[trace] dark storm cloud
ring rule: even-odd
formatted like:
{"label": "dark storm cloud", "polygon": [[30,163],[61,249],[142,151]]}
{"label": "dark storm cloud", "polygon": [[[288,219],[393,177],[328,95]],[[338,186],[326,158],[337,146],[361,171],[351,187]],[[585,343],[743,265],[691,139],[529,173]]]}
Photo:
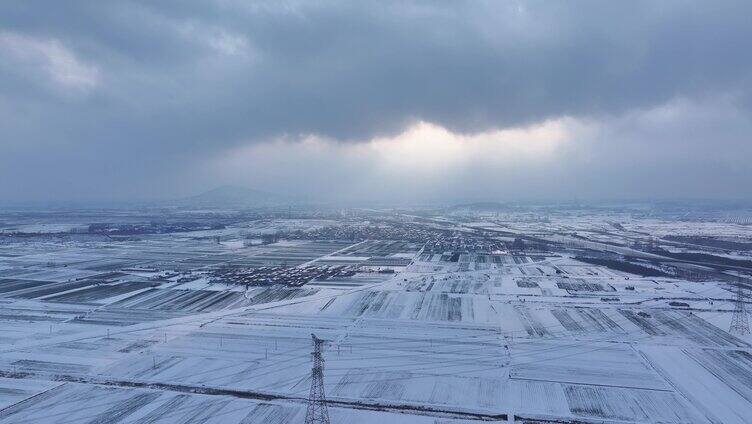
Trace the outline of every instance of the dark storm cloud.
{"label": "dark storm cloud", "polygon": [[[121,191],[128,185],[157,179],[169,187],[168,174],[233,145],[264,141],[281,135],[316,134],[342,141],[357,141],[399,132],[420,119],[460,132],[473,133],[490,129],[525,125],[565,116],[602,121],[639,109],[648,109],[680,98],[701,102],[723,96],[748,112],[752,76],[751,27],[752,3],[744,1],[712,2],[404,2],[88,1],[26,1],[0,3],[0,155],[0,178],[30,178],[34,163],[44,163],[33,189],[43,188],[52,172],[76,187],[94,175]],[[2,184],[4,193],[21,193]]]}

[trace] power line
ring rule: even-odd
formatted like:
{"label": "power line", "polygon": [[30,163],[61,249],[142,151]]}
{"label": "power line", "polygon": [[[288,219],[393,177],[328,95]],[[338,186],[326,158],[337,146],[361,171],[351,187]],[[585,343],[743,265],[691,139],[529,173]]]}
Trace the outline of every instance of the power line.
{"label": "power line", "polygon": [[739,282],[736,286],[736,291],[735,308],[733,313],[729,331],[729,333],[744,336],[750,334],[750,330],[745,301],[744,300],[744,286]]}
{"label": "power line", "polygon": [[324,340],[318,338],[312,333],[312,337],[314,349],[312,353],[312,360],[313,364],[311,372],[311,383],[305,420],[305,424],[330,424],[328,413],[324,389],[323,372],[323,362],[322,351]]}

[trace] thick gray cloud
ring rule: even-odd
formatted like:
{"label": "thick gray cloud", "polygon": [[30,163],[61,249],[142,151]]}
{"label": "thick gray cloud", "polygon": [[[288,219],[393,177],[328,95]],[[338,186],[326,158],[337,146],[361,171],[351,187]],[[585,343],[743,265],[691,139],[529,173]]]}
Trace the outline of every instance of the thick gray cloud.
{"label": "thick gray cloud", "polygon": [[[185,169],[200,166],[204,160],[242,145],[311,134],[342,142],[357,142],[399,133],[420,120],[465,134],[530,125],[564,117],[608,125],[591,154],[607,157],[610,151],[622,153],[650,137],[661,137],[652,146],[661,153],[683,148],[687,135],[682,122],[672,124],[667,133],[643,133],[628,117],[679,101],[695,104],[723,104],[726,113],[708,125],[733,122],[737,127],[722,126],[686,151],[694,152],[674,172],[691,172],[692,164],[721,149],[738,149],[748,144],[752,81],[752,3],[745,1],[697,2],[676,1],[582,2],[368,2],[124,1],[26,1],[0,3],[0,195],[12,198],[97,197],[129,198],[162,196],[220,182],[207,174],[191,181]],[[712,175],[706,188],[680,187],[683,195],[711,195],[730,180]],[[625,155],[604,172],[641,160],[640,155]],[[750,192],[739,185],[723,193],[740,197]],[[677,190],[666,188],[652,195],[670,196]],[[540,187],[541,197],[554,193]]]}

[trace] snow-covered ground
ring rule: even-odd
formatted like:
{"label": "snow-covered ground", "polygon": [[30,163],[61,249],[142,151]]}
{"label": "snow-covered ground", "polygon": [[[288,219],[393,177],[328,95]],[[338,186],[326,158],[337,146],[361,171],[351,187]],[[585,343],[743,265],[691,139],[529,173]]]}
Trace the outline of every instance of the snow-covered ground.
{"label": "snow-covered ground", "polygon": [[[522,252],[463,252],[454,262],[403,243],[288,240],[267,246],[247,246],[239,241],[245,232],[308,228],[305,220],[246,223],[223,230],[221,244],[206,239],[207,234],[163,234],[100,242],[36,241],[0,245],[0,423],[92,422],[303,423],[311,378],[311,333],[326,340],[324,382],[332,423],[466,423],[487,420],[518,422],[667,423],[749,423],[752,418],[752,337],[729,333],[735,293],[722,275],[690,281],[672,276],[646,277],[576,259],[584,247],[554,244],[548,251]],[[441,224],[473,233],[475,227],[561,241],[563,231],[598,234],[588,239],[590,249],[613,241],[629,247],[635,230],[657,234],[750,235],[735,224],[714,223],[690,229],[691,223],[622,219],[624,231],[612,226],[602,217],[581,217],[515,222],[494,217],[465,224],[443,220]],[[318,265],[337,262],[360,269],[346,276],[312,281],[302,286],[248,286],[212,281],[211,270],[221,266]],[[311,220],[310,228],[321,228],[337,221]],[[41,222],[36,228],[56,228]]]}

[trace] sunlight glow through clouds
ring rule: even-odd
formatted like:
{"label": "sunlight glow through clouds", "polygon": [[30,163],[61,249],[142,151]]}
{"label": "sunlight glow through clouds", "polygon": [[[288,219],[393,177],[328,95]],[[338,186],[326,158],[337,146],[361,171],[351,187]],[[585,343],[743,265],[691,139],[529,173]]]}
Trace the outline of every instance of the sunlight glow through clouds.
{"label": "sunlight glow through clouds", "polygon": [[459,134],[432,123],[418,122],[399,134],[389,137],[379,137],[363,142],[341,142],[316,136],[297,138],[288,137],[258,144],[249,144],[230,151],[214,159],[209,166],[209,172],[220,172],[226,181],[256,186],[282,182],[291,174],[312,176],[296,187],[323,185],[327,180],[349,185],[350,190],[382,190],[399,187],[403,190],[421,190],[435,184],[435,180],[468,173],[483,173],[487,175],[502,175],[515,170],[546,167],[548,163],[558,160],[575,136],[582,133],[583,125],[572,119],[565,118],[548,121],[527,127],[502,129],[472,134]]}
{"label": "sunlight glow through clouds", "polygon": [[551,157],[559,146],[568,140],[567,122],[558,120],[524,128],[505,129],[466,135],[454,133],[440,126],[422,121],[395,137],[378,138],[362,145],[348,146],[352,149],[362,150],[370,154],[377,164],[390,170],[408,168],[422,172],[431,172],[440,168],[463,166],[478,164],[495,164],[502,165],[521,160],[543,160]]}
{"label": "sunlight glow through clouds", "polygon": [[377,171],[392,173],[433,173],[476,164],[504,166],[532,161],[536,162],[551,159],[560,147],[571,139],[579,124],[570,119],[558,119],[527,127],[496,130],[474,134],[459,134],[432,123],[418,122],[396,136],[375,138],[369,141],[356,143],[343,143],[316,136],[306,136],[300,139],[286,138],[264,143],[247,145],[220,157],[217,165],[231,172],[254,168],[253,164],[275,164],[280,167],[298,167],[301,161],[313,164],[320,162],[335,166],[338,161],[356,162]]}

